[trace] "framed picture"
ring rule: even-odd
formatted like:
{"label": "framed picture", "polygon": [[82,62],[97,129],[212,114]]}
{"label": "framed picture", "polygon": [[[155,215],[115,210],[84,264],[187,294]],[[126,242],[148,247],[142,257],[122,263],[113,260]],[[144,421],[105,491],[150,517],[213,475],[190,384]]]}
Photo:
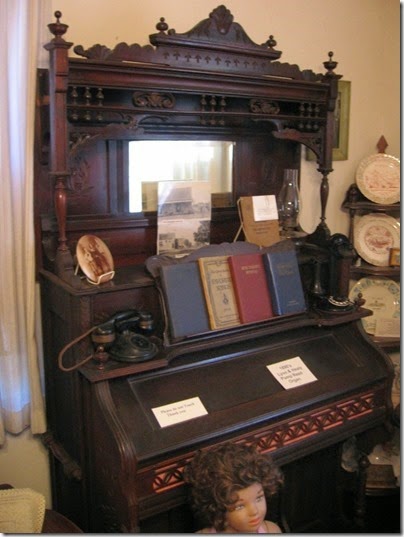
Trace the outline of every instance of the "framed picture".
{"label": "framed picture", "polygon": [[[349,129],[350,109],[351,81],[339,80],[338,83],[338,95],[335,107],[334,118],[334,132],[333,155],[333,160],[348,160],[348,154]],[[307,149],[306,154],[306,160],[315,160],[315,155],[311,150]]]}

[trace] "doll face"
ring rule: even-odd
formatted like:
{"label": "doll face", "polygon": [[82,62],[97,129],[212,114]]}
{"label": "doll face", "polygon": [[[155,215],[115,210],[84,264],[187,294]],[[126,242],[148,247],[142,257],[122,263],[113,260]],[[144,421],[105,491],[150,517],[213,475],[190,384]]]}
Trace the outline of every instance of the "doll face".
{"label": "doll face", "polygon": [[226,533],[255,533],[264,521],[267,509],[265,496],[261,484],[256,483],[238,491],[238,500],[232,507],[227,510],[226,517]]}

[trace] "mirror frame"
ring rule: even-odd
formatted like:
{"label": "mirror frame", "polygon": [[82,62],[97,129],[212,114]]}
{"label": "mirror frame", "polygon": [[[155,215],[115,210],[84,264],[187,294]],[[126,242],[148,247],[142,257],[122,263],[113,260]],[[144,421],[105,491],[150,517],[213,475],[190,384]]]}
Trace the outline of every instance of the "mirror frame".
{"label": "mirror frame", "polygon": [[[156,220],[152,215],[128,216],[123,201],[127,193],[123,184],[125,141],[139,139],[217,139],[230,138],[238,143],[239,149],[235,157],[234,202],[239,196],[276,193],[280,186],[284,168],[300,167],[300,153],[302,144],[315,153],[321,178],[320,193],[321,216],[319,224],[311,239],[323,244],[330,236],[325,217],[328,194],[328,176],[332,169],[332,127],[339,75],[333,73],[337,65],[330,52],[323,75],[278,61],[281,55],[272,36],[261,46],[251,40],[224,5],[213,10],[208,17],[183,35],[171,30],[163,17],[156,26],[158,32],[150,36],[150,46],[119,44],[113,49],[98,44],[85,50],[79,45],[73,49],[81,58],[68,56],[71,44],[64,39],[68,26],[60,21],[60,11],[49,28],[54,37],[45,47],[50,52],[50,70],[38,70],[38,107],[37,114],[40,162],[36,190],[39,194],[37,211],[39,243],[44,247],[38,256],[40,265],[48,267],[63,279],[75,284],[72,249],[82,232],[102,234],[113,249],[118,265],[142,263],[153,251],[150,247],[155,237]],[[238,222],[235,205],[228,208],[214,210],[212,241],[231,240]],[[46,189],[45,184],[53,184],[53,198]]]}

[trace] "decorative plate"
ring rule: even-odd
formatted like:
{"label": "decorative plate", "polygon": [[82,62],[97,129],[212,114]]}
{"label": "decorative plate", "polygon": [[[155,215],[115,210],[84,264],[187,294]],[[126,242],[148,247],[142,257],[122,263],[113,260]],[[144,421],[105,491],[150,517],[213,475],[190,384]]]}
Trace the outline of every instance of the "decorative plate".
{"label": "decorative plate", "polygon": [[78,241],[76,249],[78,264],[90,283],[96,284],[105,283],[114,277],[114,264],[112,256],[109,249],[103,241],[94,235],[84,235]]}
{"label": "decorative plate", "polygon": [[394,218],[385,214],[371,213],[361,217],[355,222],[354,235],[354,245],[358,253],[364,260],[373,265],[380,266],[388,266],[390,261],[390,252],[391,248],[400,248],[400,223]]}
{"label": "decorative plate", "polygon": [[353,286],[348,296],[353,302],[360,292],[365,300],[364,308],[368,309],[373,311],[373,315],[362,319],[362,323],[366,332],[370,334],[374,334],[378,319],[396,319],[400,317],[400,285],[394,281],[387,278],[362,278]]}
{"label": "decorative plate", "polygon": [[370,156],[362,160],[359,165],[356,172],[356,182],[359,189],[365,197],[374,202],[380,204],[392,204],[400,201],[400,159],[383,153],[379,153]]}

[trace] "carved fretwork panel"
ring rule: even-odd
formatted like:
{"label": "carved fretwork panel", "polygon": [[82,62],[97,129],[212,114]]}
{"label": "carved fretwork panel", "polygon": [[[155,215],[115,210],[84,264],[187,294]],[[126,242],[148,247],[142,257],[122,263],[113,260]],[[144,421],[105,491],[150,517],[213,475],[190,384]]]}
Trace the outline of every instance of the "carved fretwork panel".
{"label": "carved fretwork panel", "polygon": [[[342,427],[352,420],[360,418],[373,412],[377,406],[376,392],[372,391],[357,396],[330,406],[325,407],[286,422],[277,423],[250,435],[247,435],[237,441],[256,446],[261,453],[273,453],[295,443],[302,447],[308,439],[312,440],[313,436],[321,434],[330,429]],[[184,467],[191,458],[160,468],[154,468],[154,478],[152,484],[153,492],[159,494],[180,486],[184,484],[182,474]]]}
{"label": "carved fretwork panel", "polygon": [[[252,99],[247,96],[234,97],[222,92],[197,95],[193,93],[170,93],[162,91],[145,90],[133,92],[129,90],[95,88],[74,86],[69,89],[67,103],[69,120],[74,127],[89,125],[99,128],[114,123],[128,123],[135,114],[147,115],[142,119],[145,128],[152,123],[159,124],[163,119],[166,126],[172,124],[178,127],[194,125],[215,125],[255,130],[259,121],[269,122],[273,120],[277,128],[292,128],[304,132],[316,132],[325,124],[327,116],[326,92],[306,96],[304,101],[293,101],[285,99],[276,87],[273,88],[274,98],[261,97]],[[267,92],[271,93],[271,87]]]}
{"label": "carved fretwork panel", "polygon": [[67,184],[67,195],[69,216],[82,215],[114,215],[117,211],[117,189],[116,185],[117,177],[117,143],[101,140],[85,146],[81,151],[77,148],[71,152],[71,157],[69,161],[70,169],[70,174]]}

